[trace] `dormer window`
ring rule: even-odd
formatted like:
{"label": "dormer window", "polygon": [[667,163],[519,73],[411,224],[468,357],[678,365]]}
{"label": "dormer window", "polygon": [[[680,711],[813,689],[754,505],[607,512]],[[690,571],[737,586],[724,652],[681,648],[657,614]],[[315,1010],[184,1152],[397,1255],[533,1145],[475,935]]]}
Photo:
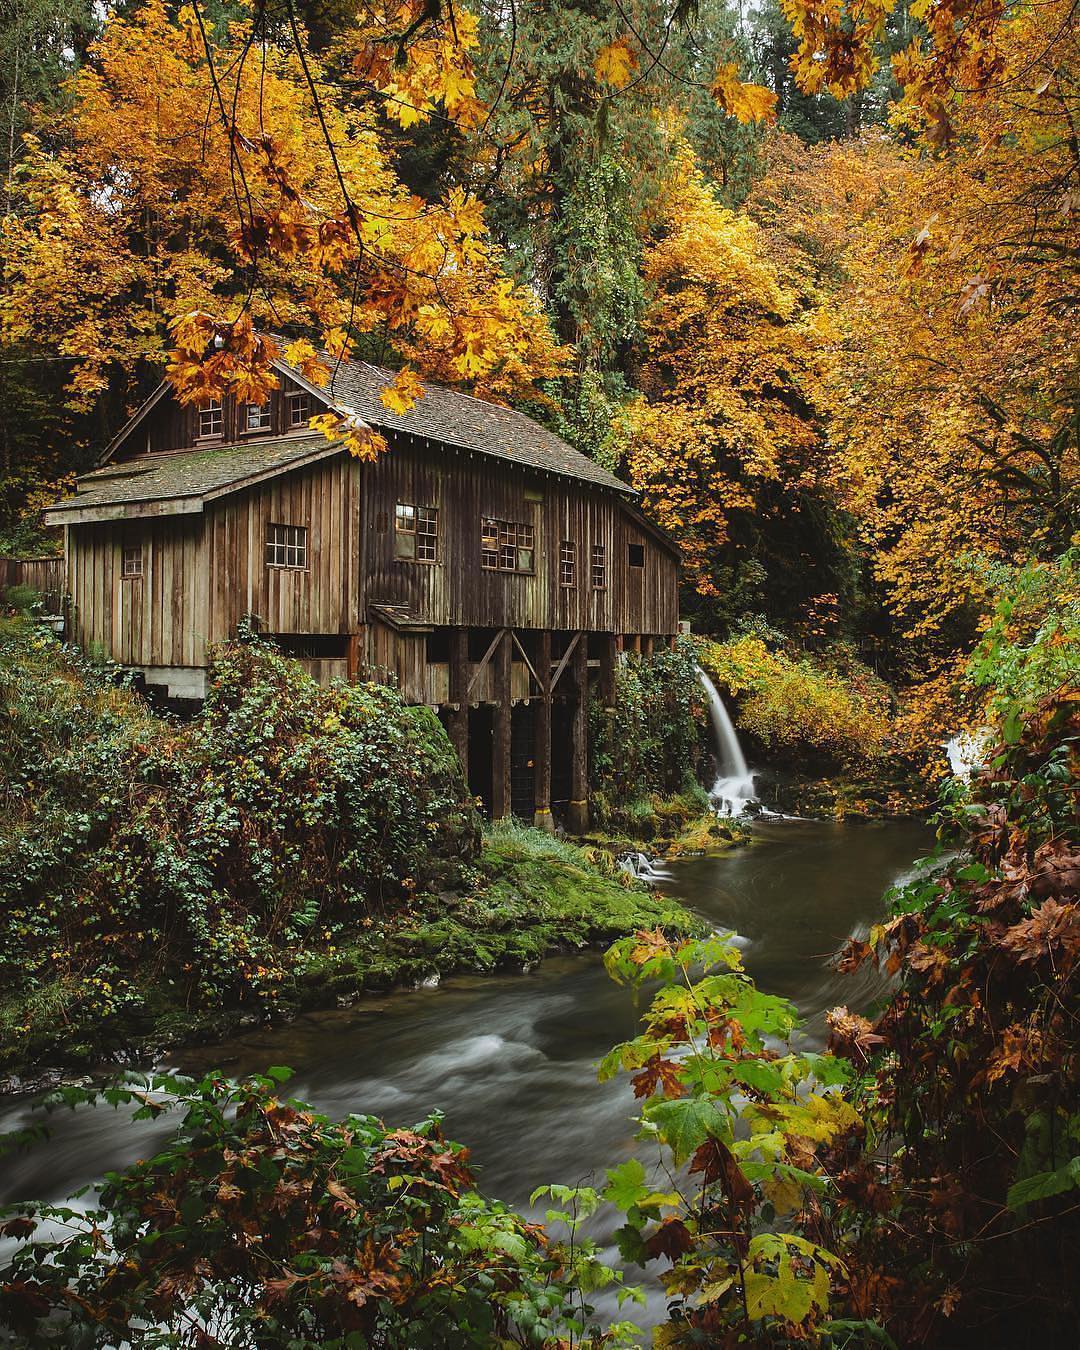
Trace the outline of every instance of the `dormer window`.
{"label": "dormer window", "polygon": [[220,400],[211,398],[199,405],[198,416],[199,438],[220,437],[223,432],[223,423],[222,404]]}
{"label": "dormer window", "polygon": [[271,405],[268,401],[262,404],[248,404],[246,408],[246,418],[245,427],[247,432],[252,433],[270,430],[272,425],[271,412]]}
{"label": "dormer window", "polygon": [[304,392],[288,394],[287,401],[287,418],[289,429],[296,429],[306,427],[311,415],[311,405],[310,396]]}

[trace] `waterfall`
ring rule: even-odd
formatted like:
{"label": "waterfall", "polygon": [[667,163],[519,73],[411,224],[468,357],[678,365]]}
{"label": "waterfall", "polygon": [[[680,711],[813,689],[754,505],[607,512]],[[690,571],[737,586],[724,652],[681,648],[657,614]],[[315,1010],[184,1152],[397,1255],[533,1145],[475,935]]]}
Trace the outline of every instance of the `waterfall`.
{"label": "waterfall", "polygon": [[699,666],[698,675],[707,696],[717,755],[718,774],[711,791],[711,797],[718,814],[735,817],[742,815],[754,798],[754,776],[748,769],[734,726],[717,689],[706,673]]}

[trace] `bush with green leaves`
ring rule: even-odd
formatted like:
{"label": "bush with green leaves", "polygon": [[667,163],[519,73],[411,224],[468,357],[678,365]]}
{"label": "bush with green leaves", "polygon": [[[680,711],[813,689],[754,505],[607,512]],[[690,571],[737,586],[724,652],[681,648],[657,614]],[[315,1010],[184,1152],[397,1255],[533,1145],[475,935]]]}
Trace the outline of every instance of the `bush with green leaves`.
{"label": "bush with green leaves", "polygon": [[310,946],[410,902],[414,894],[457,884],[479,851],[479,822],[445,733],[430,710],[405,706],[398,693],[377,684],[318,686],[296,665],[263,643],[229,645],[215,652],[204,711],[187,725],[152,717],[140,700],[80,657],[24,624],[10,623],[0,633],[0,988],[0,1018],[7,1042],[51,1033],[68,1042],[115,1013],[136,1013],[166,985],[183,1007],[212,1007],[226,1000],[272,1007],[283,979]]}
{"label": "bush with green leaves", "polygon": [[221,1346],[295,1350],[318,1346],[373,1350],[629,1343],[618,1330],[601,1334],[580,1289],[618,1283],[589,1243],[554,1244],[539,1227],[476,1192],[466,1149],[443,1139],[437,1115],[409,1128],[389,1129],[372,1116],[352,1115],[334,1123],[300,1102],[281,1099],[278,1085],[287,1069],[235,1084],[215,1074],[199,1082],[165,1076],[94,1092],[66,1088],[53,1103],[73,1105],[102,1098],[141,1117],[181,1112],[175,1135],[152,1157],[107,1176],[91,1209],[21,1204],[0,1212],[0,1234],[17,1240],[15,1250],[0,1266],[0,1326],[19,1346]]}
{"label": "bush with green leaves", "polygon": [[705,703],[695,661],[695,648],[689,640],[680,639],[673,650],[663,649],[650,656],[628,653],[616,666],[614,707],[606,709],[597,697],[590,704],[591,777],[594,789],[609,804],[623,806],[652,794],[669,795],[692,790],[697,783],[696,770],[703,757],[701,749],[701,728],[706,724]]}

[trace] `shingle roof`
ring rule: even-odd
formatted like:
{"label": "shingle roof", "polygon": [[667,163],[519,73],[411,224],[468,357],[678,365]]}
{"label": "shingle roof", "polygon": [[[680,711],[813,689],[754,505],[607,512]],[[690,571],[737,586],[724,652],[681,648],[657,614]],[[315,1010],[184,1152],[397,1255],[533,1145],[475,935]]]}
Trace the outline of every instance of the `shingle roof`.
{"label": "shingle roof", "polygon": [[628,494],[634,492],[626,483],[521,412],[436,384],[423,382],[424,394],[409,411],[399,414],[387,410],[380,400],[380,392],[395,378],[394,372],[355,360],[341,365],[334,378],[331,396],[336,403],[349,405],[372,425],[520,463],[541,471],[557,473]]}
{"label": "shingle roof", "polygon": [[336,452],[337,445],[317,435],[203,448],[191,451],[143,455],[129,461],[111,463],[78,479],[76,495],[51,506],[50,513],[91,510],[103,507],[154,501],[174,501],[185,498],[199,499],[236,483],[301,462],[323,453]]}
{"label": "shingle roof", "polygon": [[[558,474],[633,496],[630,486],[521,412],[425,381],[422,396],[407,413],[394,413],[384,406],[379,395],[394,378],[394,372],[362,362],[347,362],[337,369],[331,390],[317,391],[339,409],[347,406],[373,427],[488,455],[546,473]],[[139,456],[129,461],[113,461],[79,479],[76,495],[49,507],[50,522],[58,525],[75,513],[100,511],[112,517],[142,503],[171,502],[173,511],[200,510],[202,498],[337,450],[339,445],[320,436],[294,436]],[[148,411],[156,396],[140,410]],[[141,419],[137,414],[127,430]]]}

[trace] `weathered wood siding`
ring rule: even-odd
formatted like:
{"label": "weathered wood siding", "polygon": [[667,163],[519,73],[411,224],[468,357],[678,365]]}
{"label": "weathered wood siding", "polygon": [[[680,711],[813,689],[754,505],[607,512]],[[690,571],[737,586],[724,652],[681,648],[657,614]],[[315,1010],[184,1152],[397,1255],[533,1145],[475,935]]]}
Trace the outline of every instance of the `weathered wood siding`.
{"label": "weathered wood siding", "polygon": [[[86,648],[99,647],[122,664],[157,667],[206,665],[207,644],[233,636],[243,615],[256,615],[264,630],[272,633],[346,634],[359,628],[359,512],[360,464],[341,456],[221,499],[199,514],[71,527],[68,547],[73,637]],[[303,570],[268,567],[265,560],[266,528],[271,523],[304,526],[308,531],[308,566]],[[142,548],[143,576],[122,577],[121,568],[124,547]]]}
{"label": "weathered wood siding", "polygon": [[[365,471],[362,517],[365,601],[405,605],[418,618],[435,625],[527,628],[669,635],[678,631],[678,567],[673,553],[630,516],[618,494],[472,453],[400,441]],[[481,521],[486,516],[534,526],[537,564],[532,575],[481,568]],[[398,501],[439,511],[438,559],[433,563],[399,560],[394,557],[394,508]],[[560,585],[560,548],[564,540],[576,545],[575,585]],[[606,585],[592,587],[591,564],[594,543],[604,546]],[[643,567],[630,567],[629,545],[643,549]]]}
{"label": "weathered wood siding", "polygon": [[[209,623],[209,566],[201,516],[184,516],[118,524],[109,522],[83,525],[69,529],[68,582],[71,598],[72,637],[87,650],[100,650],[121,664],[137,666],[205,666]],[[121,575],[123,548],[139,545],[142,551],[143,575],[127,578]]]}
{"label": "weathered wood siding", "polygon": [[57,556],[34,558],[0,558],[0,594],[10,586],[28,586],[41,594],[47,607],[55,610],[59,604],[65,588],[64,558]]}
{"label": "weathered wood siding", "polygon": [[[243,615],[256,615],[263,630],[270,633],[346,635],[360,627],[359,527],[362,465],[344,454],[225,497],[208,507],[204,517],[209,550],[211,587],[209,631],[215,641],[231,636]],[[266,533],[270,523],[305,527],[309,533],[307,567],[301,570],[266,565]]]}

